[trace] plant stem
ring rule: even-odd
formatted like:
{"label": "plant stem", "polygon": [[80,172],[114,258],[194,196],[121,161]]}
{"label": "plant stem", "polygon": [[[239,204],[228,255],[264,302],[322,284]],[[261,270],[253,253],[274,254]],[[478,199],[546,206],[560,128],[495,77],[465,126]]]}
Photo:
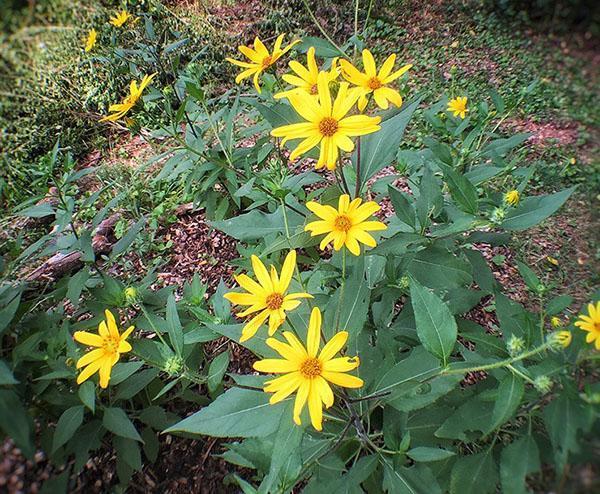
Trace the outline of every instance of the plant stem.
{"label": "plant stem", "polygon": [[327,33],[316,18],[306,0],[303,0],[303,3],[309,15],[316,26],[326,39],[342,54],[347,58],[350,58],[346,52],[333,41],[333,40]]}
{"label": "plant stem", "polygon": [[361,140],[359,135],[357,141],[357,158],[356,175],[355,198],[358,198],[360,194],[361,188]]}
{"label": "plant stem", "polygon": [[342,278],[340,290],[340,296],[338,302],[337,309],[336,307],[335,328],[337,332],[339,329],[339,325],[341,313],[341,309],[345,293],[346,275],[346,249],[344,246],[342,249]]}

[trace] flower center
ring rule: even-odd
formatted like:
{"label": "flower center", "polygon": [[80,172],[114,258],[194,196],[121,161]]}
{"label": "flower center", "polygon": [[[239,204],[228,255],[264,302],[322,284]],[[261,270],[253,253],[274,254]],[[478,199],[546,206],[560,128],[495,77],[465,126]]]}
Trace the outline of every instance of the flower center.
{"label": "flower center", "polygon": [[283,301],[284,298],[282,294],[278,293],[273,293],[269,295],[268,295],[266,299],[266,304],[268,309],[273,310],[277,310],[281,308]]}
{"label": "flower center", "polygon": [[380,80],[376,77],[371,77],[367,82],[368,87],[372,90],[374,90],[378,89],[382,87],[382,84]]}
{"label": "flower center", "polygon": [[115,355],[118,351],[119,341],[111,336],[105,336],[107,337],[103,337],[103,342],[102,347],[107,354]]}
{"label": "flower center", "polygon": [[300,372],[304,378],[313,379],[321,375],[322,371],[322,365],[320,361],[316,358],[307,358],[300,366]]}
{"label": "flower center", "polygon": [[349,231],[352,226],[352,222],[348,216],[342,215],[338,215],[340,216],[337,216],[334,222],[334,227],[335,225],[336,230],[345,232]]}
{"label": "flower center", "polygon": [[264,57],[261,63],[262,67],[265,68],[269,67],[273,62],[272,56],[268,56]]}
{"label": "flower center", "polygon": [[310,89],[309,91],[311,95],[315,95],[318,94],[318,88],[317,84],[313,84]]}
{"label": "flower center", "polygon": [[320,121],[319,126],[319,130],[322,135],[328,137],[332,136],[337,132],[338,128],[338,121],[331,117],[325,117]]}

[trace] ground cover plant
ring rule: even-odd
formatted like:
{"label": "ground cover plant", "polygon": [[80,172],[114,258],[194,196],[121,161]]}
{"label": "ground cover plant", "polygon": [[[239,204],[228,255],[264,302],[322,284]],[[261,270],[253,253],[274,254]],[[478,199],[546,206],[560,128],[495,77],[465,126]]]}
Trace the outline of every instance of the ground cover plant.
{"label": "ground cover plant", "polygon": [[[388,492],[392,493],[574,491],[597,485],[600,322],[600,295],[591,274],[569,283],[570,262],[542,249],[542,262],[529,263],[526,245],[576,200],[584,204],[595,193],[593,165],[583,173],[548,172],[544,160],[571,161],[562,146],[529,160],[527,143],[533,135],[518,126],[523,111],[535,111],[542,81],[513,82],[510,89],[476,86],[452,64],[445,79],[427,77],[426,62],[395,49],[385,8],[357,2],[339,18],[342,28],[330,30],[318,19],[321,6],[299,3],[312,28],[296,29],[277,6],[257,34],[222,52],[216,69],[209,69],[216,49],[195,44],[196,35],[175,7],[152,2],[103,9],[78,40],[82,62],[107,78],[93,82],[105,102],[94,125],[132,135],[148,149],[140,163],[103,168],[90,159],[81,167],[74,149],[58,137],[43,159],[48,190],[19,203],[3,221],[11,233],[2,244],[0,298],[0,429],[32,464],[41,453],[49,466],[46,493],[91,488],[90,464],[104,473],[113,464],[114,476],[101,475],[100,490],[132,490],[172,444],[203,444],[203,454],[190,457],[203,468],[193,479],[180,469],[171,492]],[[174,260],[168,254],[189,230],[211,249],[195,257],[184,242]],[[495,268],[509,261],[513,264],[510,279],[497,276]],[[145,489],[167,490],[146,479]],[[172,454],[182,463],[185,448]],[[164,282],[169,264],[173,282]],[[515,257],[508,248],[522,246]]]}

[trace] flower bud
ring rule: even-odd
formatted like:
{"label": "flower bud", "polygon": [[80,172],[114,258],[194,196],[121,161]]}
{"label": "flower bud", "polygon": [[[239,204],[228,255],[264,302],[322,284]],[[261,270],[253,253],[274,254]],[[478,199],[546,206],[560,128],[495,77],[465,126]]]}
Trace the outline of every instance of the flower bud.
{"label": "flower bud", "polygon": [[504,208],[498,207],[500,208],[495,208],[492,213],[490,219],[493,223],[500,223],[504,220],[506,212],[505,212]]}
{"label": "flower bud", "polygon": [[126,303],[131,305],[135,303],[137,300],[138,296],[138,292],[136,288],[134,287],[127,287],[123,292],[123,293]]}
{"label": "flower bud", "polygon": [[516,335],[511,335],[509,339],[506,344],[507,350],[510,355],[513,356],[520,355],[518,354],[522,353],[525,347],[525,341],[520,337],[514,336]]}
{"label": "flower bud", "polygon": [[517,206],[520,200],[520,194],[518,190],[511,190],[507,192],[506,192],[504,196],[504,201],[508,204],[512,206]]}
{"label": "flower bud", "polygon": [[559,350],[565,348],[569,346],[572,340],[572,333],[567,330],[562,330],[553,333],[550,335],[548,340],[551,344],[552,348]]}
{"label": "flower bud", "polygon": [[553,383],[551,379],[545,375],[536,377],[534,381],[534,386],[537,391],[543,394],[547,393],[552,389]]}
{"label": "flower bud", "polygon": [[400,289],[405,290],[409,289],[410,285],[410,278],[407,276],[402,276],[400,280],[399,281],[399,285]]}
{"label": "flower bud", "polygon": [[552,327],[557,328],[561,327],[562,326],[562,322],[559,317],[555,316],[553,317],[552,317],[550,322],[551,322]]}
{"label": "flower bud", "polygon": [[165,362],[163,369],[166,372],[171,376],[179,374],[183,368],[183,363],[184,363],[182,358],[177,356],[173,356],[168,358]]}

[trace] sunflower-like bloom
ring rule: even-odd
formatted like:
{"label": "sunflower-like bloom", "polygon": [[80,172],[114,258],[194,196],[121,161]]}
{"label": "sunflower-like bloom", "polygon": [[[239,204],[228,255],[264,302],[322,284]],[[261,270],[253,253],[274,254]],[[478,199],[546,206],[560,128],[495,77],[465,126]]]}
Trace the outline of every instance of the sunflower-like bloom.
{"label": "sunflower-like bloom", "polygon": [[304,118],[306,122],[285,125],[272,130],[271,135],[275,137],[283,137],[282,144],[291,139],[303,139],[289,156],[293,160],[320,144],[320,155],[316,166],[317,170],[325,166],[330,170],[335,169],[340,149],[350,153],[354,148],[354,144],[350,137],[368,134],[379,130],[380,117],[371,117],[364,115],[345,116],[359,99],[360,92],[356,90],[348,90],[348,83],[341,83],[333,105],[329,88],[329,77],[328,73],[320,72],[318,78],[317,86],[318,94],[318,100],[307,93],[297,92],[288,96],[288,100],[299,115]]}
{"label": "sunflower-like bloom", "polygon": [[390,55],[384,62],[378,73],[374,58],[370,51],[365,49],[362,53],[364,72],[360,71],[347,60],[341,60],[340,63],[343,77],[351,83],[359,87],[361,91],[361,95],[358,101],[358,107],[361,112],[367,106],[368,100],[367,95],[372,94],[377,106],[383,109],[387,109],[390,102],[397,107],[402,106],[402,97],[398,91],[386,86],[400,77],[413,66],[410,64],[405,65],[395,72],[392,72],[396,58],[395,54]]}
{"label": "sunflower-like bloom", "polygon": [[[296,87],[289,90],[277,93],[273,96],[277,99],[286,97],[299,91],[304,91],[314,96],[318,96],[318,86],[317,86],[319,71],[315,58],[315,47],[310,47],[307,53],[307,68],[296,61],[289,62],[289,67],[298,75],[286,74],[282,76],[285,81]],[[334,59],[330,70],[325,72],[328,82],[336,81],[338,74],[337,59]]]}
{"label": "sunflower-like bloom", "polygon": [[274,267],[270,265],[270,273],[260,259],[253,254],[251,258],[253,268],[258,284],[248,276],[244,274],[235,277],[236,282],[249,293],[230,292],[223,296],[233,304],[251,306],[247,309],[235,315],[239,317],[245,317],[251,314],[258,312],[243,328],[241,342],[245,341],[254,336],[261,325],[269,318],[269,336],[273,335],[277,329],[285,320],[287,311],[295,310],[300,304],[300,298],[313,298],[310,294],[301,292],[297,293],[286,294],[296,266],[296,250],[291,250],[286,257],[279,275]]}
{"label": "sunflower-like bloom", "polygon": [[264,392],[274,393],[270,400],[271,405],[280,402],[296,391],[293,419],[297,426],[301,424],[300,415],[307,401],[312,426],[317,430],[322,430],[323,403],[327,409],[333,405],[334,396],[329,383],[348,388],[358,388],[363,386],[363,380],[345,373],[359,367],[359,357],[334,357],[345,345],[348,338],[347,331],[340,331],[319,351],[320,334],[322,319],[320,310],[315,307],[312,311],[309,323],[306,346],[291,332],[282,332],[287,344],[270,337],[265,342],[283,357],[282,359],[266,359],[255,362],[253,368],[259,372],[281,374],[285,375],[266,382]]}
{"label": "sunflower-like bloom", "polygon": [[504,201],[508,204],[512,206],[517,206],[520,200],[520,194],[518,190],[510,190],[504,194]]}
{"label": "sunflower-like bloom", "polygon": [[600,300],[594,305],[593,303],[589,303],[587,308],[588,310],[588,315],[580,314],[579,316],[579,320],[575,322],[575,326],[579,327],[582,331],[587,331],[586,342],[592,344],[594,341],[596,350],[600,350]]}
{"label": "sunflower-like bloom", "polygon": [[99,121],[117,121],[123,117],[133,108],[140,98],[144,90],[156,75],[156,73],[149,76],[144,75],[138,87],[137,81],[132,80],[130,84],[130,94],[124,99],[122,103],[110,105],[109,111],[113,113],[103,118]]}
{"label": "sunflower-like bloom", "polygon": [[116,27],[120,27],[124,25],[129,19],[133,18],[132,14],[128,13],[126,10],[122,10],[115,15],[109,20],[110,24],[111,24]]}
{"label": "sunflower-like bloom", "polygon": [[97,38],[97,34],[96,30],[92,28],[89,32],[85,43],[85,52],[90,52],[94,47],[96,43]]}
{"label": "sunflower-like bloom", "polygon": [[276,62],[296,44],[301,40],[294,41],[282,49],[282,45],[284,34],[280,34],[276,40],[273,49],[273,53],[270,53],[260,39],[257,36],[252,47],[242,45],[238,47],[239,51],[251,61],[249,62],[240,61],[230,58],[226,58],[227,61],[244,69],[235,79],[237,85],[244,79],[253,76],[253,83],[258,93],[261,93],[259,78],[260,74],[266,70]]}
{"label": "sunflower-like bloom", "polygon": [[467,109],[467,105],[468,97],[458,97],[449,101],[447,111],[453,113],[453,116],[460,116],[461,120],[465,118],[467,112],[469,112],[469,109]]}
{"label": "sunflower-like bloom", "polygon": [[312,236],[327,234],[319,244],[322,250],[333,240],[333,247],[337,252],[344,245],[353,255],[360,256],[360,249],[359,242],[371,247],[376,247],[376,240],[368,232],[388,229],[386,225],[379,221],[365,221],[381,208],[372,200],[361,205],[363,199],[357,198],[350,202],[349,194],[339,196],[338,209],[328,205],[324,205],[311,201],[306,204],[307,208],[322,219],[308,223],[305,227],[305,231],[310,231]]}
{"label": "sunflower-like bloom", "polygon": [[120,354],[128,352],[132,350],[131,346],[126,340],[134,329],[134,326],[130,326],[126,331],[120,334],[116,324],[115,318],[109,310],[105,310],[106,321],[101,321],[98,328],[98,334],[81,331],[74,332],[74,339],[78,342],[88,346],[95,347],[78,360],[76,364],[77,369],[85,367],[81,372],[77,378],[77,384],[81,384],[98,371],[100,378],[99,383],[102,388],[106,388],[109,382],[112,368],[120,358]]}

